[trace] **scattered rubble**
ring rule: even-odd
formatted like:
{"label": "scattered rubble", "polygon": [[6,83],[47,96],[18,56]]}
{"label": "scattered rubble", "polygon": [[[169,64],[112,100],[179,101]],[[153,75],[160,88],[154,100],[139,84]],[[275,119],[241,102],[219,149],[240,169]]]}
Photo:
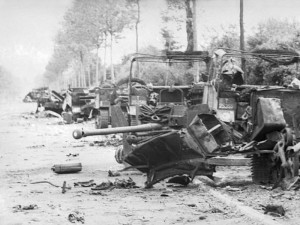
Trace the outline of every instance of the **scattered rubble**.
{"label": "scattered rubble", "polygon": [[77,211],[74,212],[68,215],[68,220],[72,223],[81,222],[83,225],[85,222],[84,215],[81,213]]}
{"label": "scattered rubble", "polygon": [[64,194],[68,188],[69,190],[72,188],[66,185],[66,181],[64,181],[62,186],[59,186],[52,183],[48,181],[39,181],[37,182],[33,182],[30,184],[33,184],[46,183],[51,185],[55,187],[62,188],[62,193]]}
{"label": "scattered rubble", "polygon": [[41,148],[45,147],[45,145],[36,145],[32,146],[28,146],[25,148],[33,148],[31,149]]}
{"label": "scattered rubble", "polygon": [[44,111],[42,111],[37,113],[35,116],[37,118],[41,118],[54,117],[58,118],[62,120],[63,120],[62,116],[59,114],[55,112],[48,110]]}
{"label": "scattered rubble", "polygon": [[26,210],[33,210],[38,208],[39,207],[35,204],[31,204],[27,206],[25,206],[17,205],[12,208],[14,209],[13,212],[18,212]]}
{"label": "scattered rubble", "polygon": [[118,172],[117,172],[109,170],[108,172],[108,176],[111,177],[116,177],[122,175]]}
{"label": "scattered rubble", "polygon": [[92,190],[88,193],[91,195],[95,195],[106,196],[108,195],[100,191]]}
{"label": "scattered rubble", "polygon": [[108,182],[102,182],[101,184],[94,186],[96,187],[94,187],[90,189],[94,191],[103,190],[111,190],[115,188],[112,182],[110,181],[106,181]]}
{"label": "scattered rubble", "polygon": [[94,180],[88,180],[90,181],[76,182],[74,183],[74,187],[91,187],[96,185],[96,183],[94,183]]}
{"label": "scattered rubble", "polygon": [[90,189],[94,191],[103,190],[111,190],[115,188],[120,189],[124,189],[137,188],[139,187],[135,185],[137,184],[129,177],[126,181],[126,179],[117,179],[113,182],[109,181],[105,182],[103,182],[100,184],[94,187]]}
{"label": "scattered rubble", "polygon": [[224,189],[224,190],[233,192],[240,191],[244,190],[246,188],[240,188],[228,186],[227,185]]}
{"label": "scattered rubble", "polygon": [[138,188],[140,187],[136,186],[136,183],[132,180],[133,179],[129,177],[127,180],[123,179],[122,180],[118,179],[115,180],[114,185],[117,188],[126,188],[124,189],[133,188]]}
{"label": "scattered rubble", "polygon": [[183,186],[187,186],[191,181],[191,178],[190,177],[186,175],[181,175],[183,176],[176,176],[171,178],[166,182],[169,183],[179,184]]}
{"label": "scattered rubble", "polygon": [[269,205],[263,206],[262,204],[263,211],[264,209],[264,214],[267,214],[278,217],[281,217],[285,215],[285,209],[280,205]]}
{"label": "scattered rubble", "polygon": [[66,155],[68,157],[73,156],[71,157],[75,157],[79,156],[79,153],[75,153],[75,154],[70,153]]}
{"label": "scattered rubble", "polygon": [[94,141],[93,144],[99,146],[114,146],[116,147],[123,144],[122,140],[114,138],[109,138],[111,139],[106,139],[102,141]]}

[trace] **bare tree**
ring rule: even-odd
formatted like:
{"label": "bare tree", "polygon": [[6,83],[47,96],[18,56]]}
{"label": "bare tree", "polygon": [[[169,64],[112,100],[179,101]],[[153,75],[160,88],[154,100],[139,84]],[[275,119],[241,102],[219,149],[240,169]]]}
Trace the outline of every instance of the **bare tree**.
{"label": "bare tree", "polygon": [[[243,0],[240,0],[240,50],[243,51],[245,50],[244,32],[244,23],[243,16],[244,18],[243,11]],[[244,57],[242,57],[241,61],[241,65],[242,69],[244,72],[244,79],[246,82],[246,61]]]}

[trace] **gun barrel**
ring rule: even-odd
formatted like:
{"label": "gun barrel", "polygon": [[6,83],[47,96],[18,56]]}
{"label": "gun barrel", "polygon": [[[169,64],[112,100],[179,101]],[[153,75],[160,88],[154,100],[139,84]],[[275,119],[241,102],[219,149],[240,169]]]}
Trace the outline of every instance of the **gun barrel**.
{"label": "gun barrel", "polygon": [[139,132],[147,131],[158,130],[162,129],[162,125],[157,123],[148,123],[150,124],[145,124],[134,126],[117,127],[113,128],[109,128],[91,131],[78,130],[74,130],[73,133],[73,138],[75,139],[79,139],[83,137],[99,135],[105,135],[119,133]]}

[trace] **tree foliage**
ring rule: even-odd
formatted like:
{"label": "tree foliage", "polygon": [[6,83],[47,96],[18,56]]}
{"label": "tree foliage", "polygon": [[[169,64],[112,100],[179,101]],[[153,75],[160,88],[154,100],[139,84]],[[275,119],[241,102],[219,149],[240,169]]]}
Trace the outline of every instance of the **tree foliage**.
{"label": "tree foliage", "polygon": [[[247,35],[246,50],[248,51],[272,49],[275,50],[283,50],[299,52],[300,50],[300,24],[293,21],[271,19],[258,25],[256,31],[251,35]],[[261,59],[246,58],[247,82],[249,84],[253,84],[284,85],[291,81],[292,78],[298,77],[298,73],[296,69],[296,65],[280,66],[265,61]],[[239,49],[239,35],[237,27],[231,25],[227,28],[223,28],[220,35],[217,34],[211,38],[211,40],[207,46],[206,49],[212,52],[214,49],[220,48]]]}
{"label": "tree foliage", "polygon": [[162,37],[163,37],[165,50],[171,51],[174,50],[179,49],[181,47],[178,42],[174,39],[174,35],[173,34],[170,30],[165,27],[161,29],[161,33]]}
{"label": "tree foliage", "polygon": [[[270,19],[265,22],[259,24],[255,33],[247,39],[248,48],[252,50],[263,49],[272,49],[292,51],[299,52],[300,48],[300,25],[298,22],[285,20]],[[262,62],[256,63],[248,63],[249,77],[249,81],[253,83],[258,84],[281,85],[288,84],[293,78],[298,77],[298,73],[296,69],[296,65],[280,66],[273,64]]]}
{"label": "tree foliage", "polygon": [[[210,37],[210,41],[206,47],[205,49],[212,52],[213,51],[216,49],[220,48],[239,49],[239,35],[237,27],[234,25],[229,25],[227,28],[223,27],[215,34]],[[221,32],[221,36],[220,34]]]}
{"label": "tree foliage", "polygon": [[58,77],[71,66],[76,66],[72,69],[77,72],[73,75],[73,79],[77,79],[77,84],[82,86],[89,85],[92,80],[90,73],[95,71],[96,65],[95,66],[96,50],[101,46],[108,34],[112,36],[115,40],[121,37],[123,30],[132,26],[136,15],[135,10],[132,4],[126,0],[120,0],[116,1],[110,0],[74,0],[72,7],[65,14],[61,29],[57,34],[55,40],[55,47],[52,57],[47,66],[44,76],[50,81],[57,80]]}
{"label": "tree foliage", "polygon": [[166,24],[175,23],[177,30],[181,30],[183,26],[184,23],[187,37],[187,44],[186,51],[193,51],[194,49],[194,40],[193,19],[193,14],[196,12],[193,12],[192,7],[193,1],[191,0],[166,0],[167,6],[168,6],[168,10],[163,12],[162,14],[162,18],[163,20]]}

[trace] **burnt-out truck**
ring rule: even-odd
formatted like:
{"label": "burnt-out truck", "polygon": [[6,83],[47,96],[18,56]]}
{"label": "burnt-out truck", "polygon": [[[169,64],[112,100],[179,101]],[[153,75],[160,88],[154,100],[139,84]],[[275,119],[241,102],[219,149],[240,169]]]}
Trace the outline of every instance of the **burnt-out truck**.
{"label": "burnt-out truck", "polygon": [[63,107],[62,107],[64,100],[64,96],[53,90],[49,90],[48,95],[42,96],[37,100],[37,108],[36,112],[38,112],[41,108],[47,111],[52,111],[56,113],[61,114],[63,110]]}
{"label": "burnt-out truck", "polygon": [[[243,85],[242,70],[232,65],[228,68],[234,68],[231,74],[228,70],[224,73],[224,63],[218,64],[222,67],[216,66],[216,60],[206,52],[178,53],[169,55],[154,57],[168,63],[183,62],[205,62],[208,74],[208,81],[186,86],[166,86],[157,88],[158,97],[156,104],[146,104],[132,105],[133,96],[131,88],[128,95],[130,109],[129,114],[136,118],[133,124],[122,123],[117,127],[93,131],[77,130],[73,132],[73,137],[77,139],[88,136],[118,133],[123,133],[123,149],[117,152],[117,161],[129,163],[130,168],[135,168],[147,174],[146,188],[162,180],[169,177],[186,174],[192,179],[197,175],[204,175],[212,178],[217,166],[238,166],[249,165],[250,156],[253,181],[257,183],[280,183],[286,188],[290,188],[298,179],[300,143],[298,143],[299,137],[299,100],[300,91],[277,86],[259,86]],[[132,58],[131,69],[134,62],[141,61],[150,61],[151,55]],[[282,57],[283,54],[264,54],[260,53],[259,57],[263,59]],[[120,112],[116,117],[116,121],[129,121]],[[234,55],[226,52],[221,56],[221,62],[224,57]],[[220,78],[223,74],[230,77],[225,81]],[[248,53],[248,57],[257,57],[257,54]],[[296,55],[288,55],[287,57],[299,57]],[[132,70],[128,79],[132,79]],[[231,157],[237,155],[246,157]],[[243,51],[243,56],[247,55]]]}
{"label": "burnt-out truck", "polygon": [[72,116],[72,120],[75,121],[79,118],[87,119],[88,118],[93,116],[92,114],[93,112],[95,95],[90,93],[88,89],[86,88],[72,88],[70,87],[67,91],[62,105],[63,111],[71,115]]}
{"label": "burnt-out truck", "polygon": [[[100,87],[95,87],[95,108],[94,108],[96,116],[96,120],[95,124],[96,129],[108,128],[109,124],[113,127],[119,126],[118,121],[113,120],[117,117],[111,115],[117,114],[120,108],[127,118],[129,108],[128,101],[128,88],[129,78],[127,77],[119,80],[115,85],[107,83],[102,84]],[[146,87],[146,83],[142,80],[137,78],[132,78],[131,82],[131,86],[137,90],[136,88]],[[136,101],[132,102],[133,105],[138,104],[141,102],[146,103],[146,97],[139,97]],[[135,85],[139,85],[138,87]]]}

